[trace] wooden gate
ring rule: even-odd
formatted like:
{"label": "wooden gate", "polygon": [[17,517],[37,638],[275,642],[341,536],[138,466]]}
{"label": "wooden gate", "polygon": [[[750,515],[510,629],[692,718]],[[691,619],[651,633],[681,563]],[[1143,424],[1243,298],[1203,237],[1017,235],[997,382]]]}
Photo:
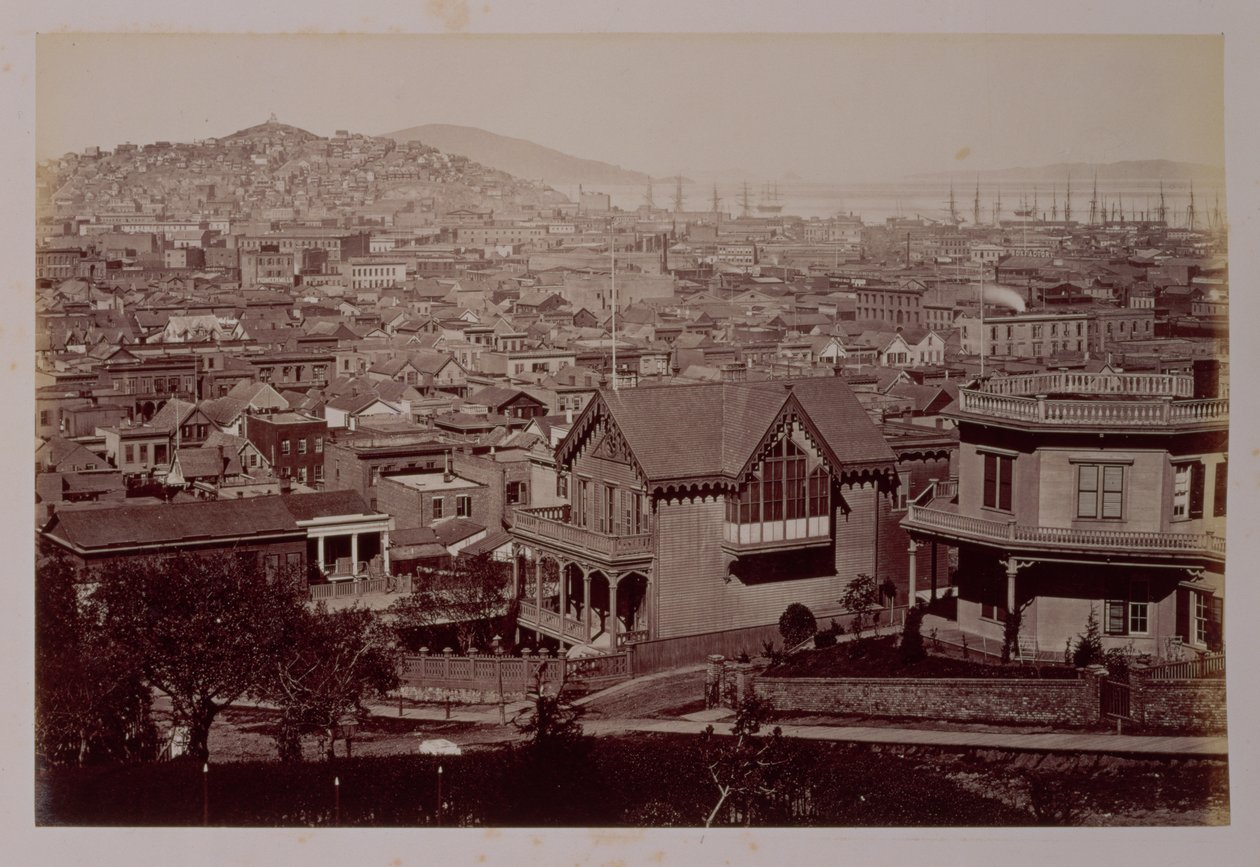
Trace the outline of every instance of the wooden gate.
{"label": "wooden gate", "polygon": [[1132,717],[1130,711],[1131,687],[1128,683],[1108,680],[1102,680],[1100,687],[1101,714],[1104,719],[1111,719],[1131,721]]}

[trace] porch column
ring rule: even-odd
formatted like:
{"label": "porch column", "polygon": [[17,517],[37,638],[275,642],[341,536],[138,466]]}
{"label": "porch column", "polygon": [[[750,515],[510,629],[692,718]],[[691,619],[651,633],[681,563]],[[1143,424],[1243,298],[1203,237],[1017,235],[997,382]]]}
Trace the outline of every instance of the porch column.
{"label": "porch column", "polygon": [[1015,611],[1016,587],[1016,580],[1020,565],[1015,558],[1011,557],[1006,562],[1007,594],[1006,607],[1008,614]]}
{"label": "porch column", "polygon": [[585,634],[585,641],[588,645],[591,640],[591,577],[588,569],[581,566],[583,577],[584,592],[583,599],[583,618]]}
{"label": "porch column", "polygon": [[561,618],[561,632],[563,635],[563,621],[567,614],[568,593],[567,592],[568,576],[567,569],[569,564],[563,561],[558,564],[559,572],[559,607]]}
{"label": "porch column", "polygon": [[511,598],[516,599],[520,597],[520,563],[519,559],[520,555],[519,549],[515,545],[511,547],[512,565],[512,583]]}
{"label": "porch column", "polygon": [[352,573],[357,574],[359,558],[359,548],[358,544],[359,538],[359,534],[355,532],[351,534],[351,569]]}
{"label": "porch column", "polygon": [[931,561],[931,601],[935,603],[937,596],[937,544],[935,540],[930,543]]}
{"label": "porch column", "polygon": [[619,632],[617,616],[617,584],[620,579],[621,575],[609,576],[609,606],[610,640],[610,651],[615,652],[617,648],[617,637]]}
{"label": "porch column", "polygon": [[390,560],[389,549],[390,545],[389,538],[389,529],[384,529],[380,535],[380,544],[383,570],[385,575],[390,575]]}
{"label": "porch column", "polygon": [[649,639],[653,637],[655,630],[655,612],[656,604],[654,594],[655,589],[654,580],[650,572],[644,574],[645,580],[645,592],[643,606],[643,621],[639,628],[647,630]]}
{"label": "porch column", "polygon": [[533,565],[535,589],[535,603],[537,612],[541,613],[543,604],[543,592],[542,579],[541,558],[536,557],[533,561]]}
{"label": "porch column", "polygon": [[322,534],[317,537],[317,556],[319,568],[322,574],[324,570],[325,558],[325,538]]}
{"label": "porch column", "polygon": [[915,539],[911,538],[908,543],[908,552],[909,556],[908,567],[908,585],[909,595],[908,604],[911,608],[916,604],[917,580],[917,552],[919,543]]}

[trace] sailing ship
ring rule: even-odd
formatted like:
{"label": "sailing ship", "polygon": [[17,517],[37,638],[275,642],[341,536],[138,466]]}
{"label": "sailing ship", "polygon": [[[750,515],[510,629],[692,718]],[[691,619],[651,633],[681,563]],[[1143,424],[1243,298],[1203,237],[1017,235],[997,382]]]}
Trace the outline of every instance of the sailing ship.
{"label": "sailing ship", "polygon": [[763,185],[761,200],[757,206],[757,211],[764,213],[780,213],[783,209],[783,205],[780,201],[778,186],[776,181],[771,189],[770,184]]}

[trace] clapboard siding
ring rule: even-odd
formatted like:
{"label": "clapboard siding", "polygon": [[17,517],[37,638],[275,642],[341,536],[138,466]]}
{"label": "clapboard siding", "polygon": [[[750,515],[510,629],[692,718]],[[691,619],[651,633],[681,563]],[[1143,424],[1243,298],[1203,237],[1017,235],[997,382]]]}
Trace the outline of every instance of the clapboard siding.
{"label": "clapboard siding", "polygon": [[[775,623],[788,604],[798,601],[816,611],[836,611],[838,602],[854,573],[747,584],[735,577],[726,582],[728,556],[720,548],[724,507],[721,497],[707,499],[662,501],[658,505],[658,554],[656,572],[658,603],[657,637],[664,638],[718,630],[728,630]],[[868,563],[871,551],[869,532],[864,546]],[[873,522],[868,516],[867,523],[873,528]]]}
{"label": "clapboard siding", "polygon": [[847,516],[840,507],[835,510],[835,560],[836,574],[847,580],[862,574],[874,575],[876,551],[875,540],[875,530],[876,486],[869,482],[859,486],[847,485],[840,486],[840,492],[849,510]]}

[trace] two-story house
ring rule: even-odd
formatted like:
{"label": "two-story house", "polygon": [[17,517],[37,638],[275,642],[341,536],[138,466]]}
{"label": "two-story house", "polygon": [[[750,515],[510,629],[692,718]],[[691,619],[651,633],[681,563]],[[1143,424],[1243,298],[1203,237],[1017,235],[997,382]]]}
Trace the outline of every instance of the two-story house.
{"label": "two-story house", "polygon": [[1101,627],[1106,647],[1124,647],[1159,657],[1179,654],[1183,645],[1204,650],[1219,645],[1223,620],[1228,421],[1229,400],[1195,385],[1194,377],[1162,374],[1050,372],[996,378],[973,388],[960,388],[957,407],[945,413],[957,421],[960,440],[956,481],[937,482],[911,503],[903,527],[916,542],[944,543],[958,547],[958,628],[1001,645],[1009,612],[1019,611],[1019,639],[1041,650],[1062,653],[1067,642],[1083,632],[1092,609]]}
{"label": "two-story house", "polygon": [[605,646],[716,633],[762,635],[791,602],[803,602],[819,614],[840,613],[838,602],[849,582],[859,574],[879,575],[878,534],[889,525],[898,459],[842,378],[827,377],[796,380],[663,386],[597,392],[556,449],[556,461],[572,505],[515,510],[512,536],[518,547],[513,567],[520,627],[565,644]]}

